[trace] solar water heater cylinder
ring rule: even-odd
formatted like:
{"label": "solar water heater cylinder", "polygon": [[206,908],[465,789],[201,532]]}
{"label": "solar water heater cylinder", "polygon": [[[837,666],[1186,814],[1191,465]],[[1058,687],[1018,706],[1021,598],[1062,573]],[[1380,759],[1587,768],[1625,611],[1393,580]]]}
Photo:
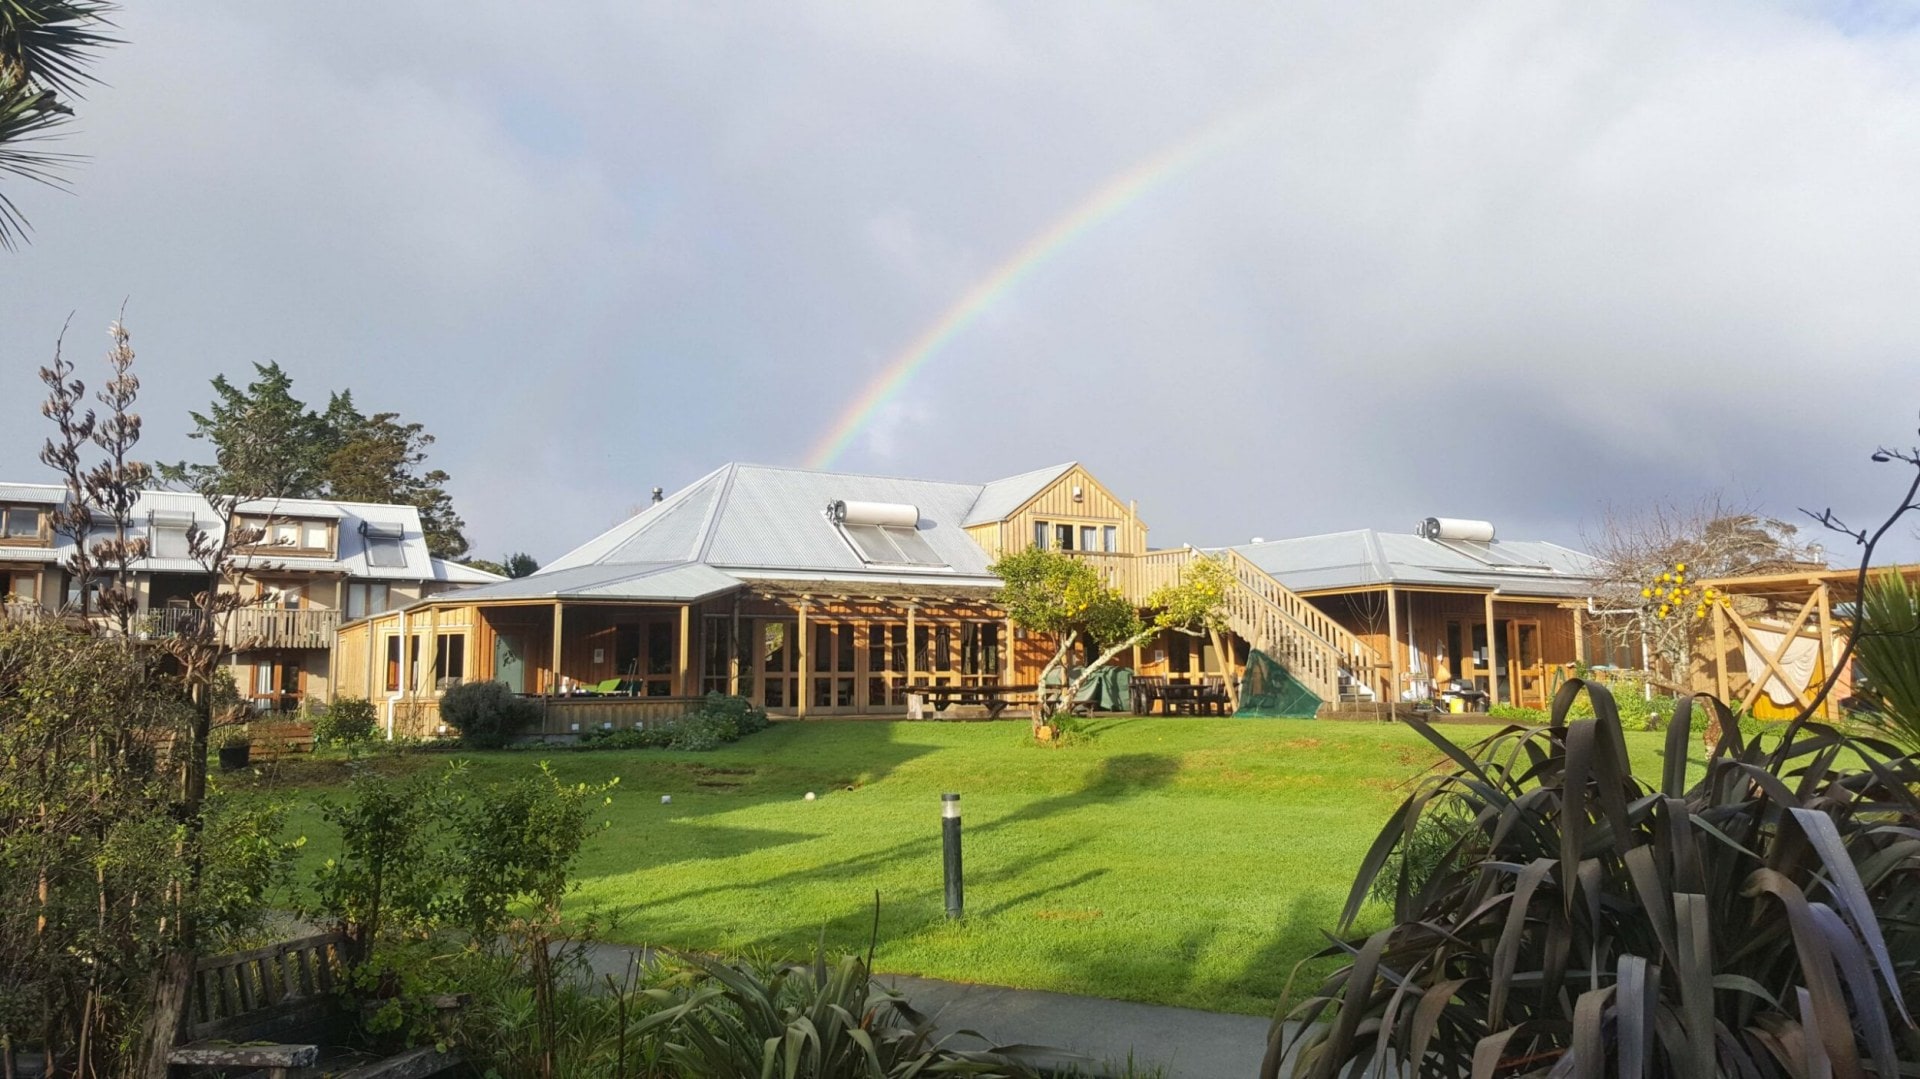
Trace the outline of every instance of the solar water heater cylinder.
{"label": "solar water heater cylinder", "polygon": [[1489,543],[1495,540],[1495,528],[1491,522],[1482,520],[1430,517],[1421,524],[1420,535],[1429,539]]}
{"label": "solar water heater cylinder", "polygon": [[837,501],[829,508],[833,518],[843,524],[887,526],[912,529],[917,527],[920,515],[915,505],[858,501]]}

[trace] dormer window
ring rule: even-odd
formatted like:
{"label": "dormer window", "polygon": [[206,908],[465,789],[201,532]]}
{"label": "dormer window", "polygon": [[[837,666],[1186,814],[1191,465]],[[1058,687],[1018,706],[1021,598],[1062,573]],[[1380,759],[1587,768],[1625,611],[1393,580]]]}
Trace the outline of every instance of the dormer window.
{"label": "dormer window", "polygon": [[45,529],[45,512],[43,507],[32,505],[0,505],[0,542],[18,545],[46,545],[48,538]]}
{"label": "dormer window", "polygon": [[919,532],[917,507],[904,504],[836,501],[829,504],[827,514],[856,553],[868,564],[944,568],[948,565]]}
{"label": "dormer window", "polygon": [[366,552],[369,566],[377,568],[405,568],[407,564],[403,544],[405,533],[403,527],[398,525],[361,522],[359,530],[365,541]]}
{"label": "dormer window", "polygon": [[187,535],[188,531],[194,524],[194,515],[189,511],[168,511],[154,510],[149,513],[148,528],[149,556],[156,558],[183,559],[191,556]]}
{"label": "dormer window", "polygon": [[279,553],[303,557],[332,558],[334,553],[332,522],[325,519],[275,516],[268,518],[252,517],[241,519],[240,526],[260,530],[262,538],[254,545],[255,549],[267,548]]}

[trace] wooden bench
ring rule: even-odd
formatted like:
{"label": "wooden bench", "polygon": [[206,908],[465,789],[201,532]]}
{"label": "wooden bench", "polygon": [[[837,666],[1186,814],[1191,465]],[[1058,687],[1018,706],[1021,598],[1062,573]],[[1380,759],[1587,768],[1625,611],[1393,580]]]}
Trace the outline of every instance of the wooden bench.
{"label": "wooden bench", "polygon": [[255,760],[272,760],[285,756],[312,753],[316,744],[311,725],[284,721],[261,719],[247,725],[252,745],[251,757]]}
{"label": "wooden bench", "polygon": [[943,712],[952,704],[978,705],[986,709],[990,718],[995,719],[1019,697],[1035,693],[1038,687],[1033,685],[916,685],[905,688],[908,695],[918,695],[932,705],[936,712]]}
{"label": "wooden bench", "polygon": [[188,989],[186,1041],[170,1052],[169,1065],[177,1069],[259,1069],[270,1079],[288,1079],[319,1060],[320,1045],[304,1040],[323,1035],[337,1024],[341,1009],[333,993],[343,968],[344,937],[337,932],[307,936],[248,951],[197,960]]}
{"label": "wooden bench", "polygon": [[[342,1043],[349,1017],[336,993],[344,968],[345,937],[334,932],[307,936],[256,949],[196,961],[189,988],[187,1040],[169,1053],[170,1071],[247,1069],[268,1079],[296,1079],[321,1063],[322,1046]],[[459,1059],[427,1046],[339,1071],[328,1069],[338,1079],[423,1079],[454,1067]],[[465,1003],[464,996],[445,996],[435,1001],[443,1015]]]}

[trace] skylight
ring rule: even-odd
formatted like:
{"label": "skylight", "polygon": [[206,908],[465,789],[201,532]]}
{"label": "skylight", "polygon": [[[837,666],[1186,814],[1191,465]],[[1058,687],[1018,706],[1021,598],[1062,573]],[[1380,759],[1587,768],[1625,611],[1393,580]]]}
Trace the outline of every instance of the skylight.
{"label": "skylight", "polygon": [[404,529],[397,525],[379,525],[364,522],[359,528],[365,540],[369,567],[378,568],[405,568],[407,563],[403,547]]}

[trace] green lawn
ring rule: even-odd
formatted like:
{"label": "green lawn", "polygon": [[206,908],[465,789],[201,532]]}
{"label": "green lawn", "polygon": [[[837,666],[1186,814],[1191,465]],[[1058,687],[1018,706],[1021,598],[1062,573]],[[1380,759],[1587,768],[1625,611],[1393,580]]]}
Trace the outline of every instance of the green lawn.
{"label": "green lawn", "polygon": [[[593,838],[581,863],[578,908],[615,920],[606,935],[621,941],[760,955],[803,955],[824,929],[831,946],[865,948],[875,890],[882,898],[878,969],[960,980],[1260,1014],[1271,1011],[1294,964],[1324,944],[1361,856],[1393,806],[1440,755],[1411,730],[1387,725],[1289,721],[1125,718],[1095,721],[1084,743],[1056,750],[1031,744],[1025,723],[789,722],[714,753],[555,752],[551,763],[566,780],[621,779],[606,831]],[[938,794],[963,794],[967,920],[953,925],[943,915]],[[474,774],[491,779],[534,767],[542,755],[513,752],[475,755]],[[314,861],[336,841],[304,806],[292,818]],[[1658,776],[1659,735],[1629,735],[1637,770]],[[1461,742],[1483,737],[1490,727],[1451,727]],[[436,765],[445,758],[413,756],[399,766]]]}

